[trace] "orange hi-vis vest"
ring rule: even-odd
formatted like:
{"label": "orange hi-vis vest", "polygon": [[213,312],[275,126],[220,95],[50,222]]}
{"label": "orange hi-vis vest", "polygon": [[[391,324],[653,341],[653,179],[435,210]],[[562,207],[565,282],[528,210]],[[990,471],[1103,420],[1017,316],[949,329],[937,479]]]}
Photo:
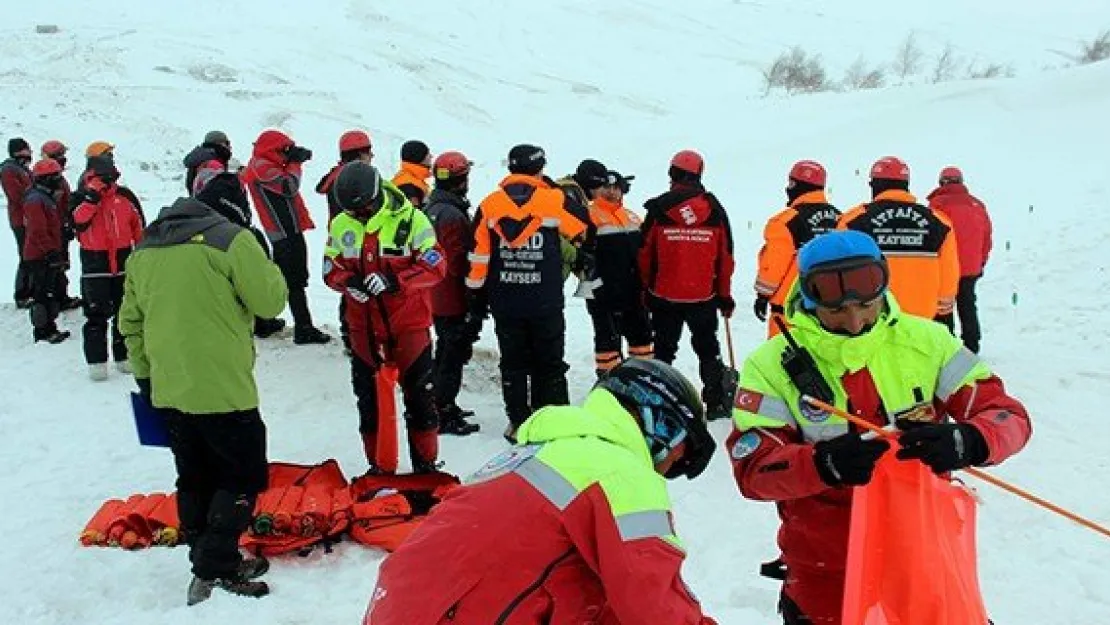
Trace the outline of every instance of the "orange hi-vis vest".
{"label": "orange hi-vis vest", "polygon": [[572,242],[584,236],[588,226],[568,212],[564,193],[535,176],[512,174],[501,181],[499,188],[481,201],[475,219],[474,248],[469,257],[471,264],[466,283],[470,289],[487,289],[491,312],[496,316],[525,317],[561,310],[564,304],[560,234]]}
{"label": "orange hi-vis vest", "polygon": [[756,293],[767,297],[772,305],[782,307],[798,274],[796,258],[798,250],[806,243],[817,236],[836,229],[840,211],[829,204],[824,190],[815,190],[799,196],[784,209],[769,219],[764,229],[764,244],[758,255],[758,274],[754,286]]}
{"label": "orange hi-vis vest", "polygon": [[838,229],[862,231],[873,237],[887,259],[891,275],[890,288],[904,312],[930,319],[952,313],[958,288],[959,272],[958,251],[951,223],[943,214],[918,203],[915,196],[903,190],[889,190],[878,194],[872,202],[858,205],[840,218]]}

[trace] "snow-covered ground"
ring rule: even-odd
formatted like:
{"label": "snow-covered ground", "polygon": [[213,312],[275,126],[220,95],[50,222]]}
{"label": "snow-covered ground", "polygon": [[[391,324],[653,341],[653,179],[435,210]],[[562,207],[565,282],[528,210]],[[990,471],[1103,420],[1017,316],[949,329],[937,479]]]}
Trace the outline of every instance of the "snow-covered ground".
{"label": "snow-covered ground", "polygon": [[[1028,451],[992,472],[1109,524],[1110,430],[1099,425],[1110,380],[1106,205],[1110,136],[1110,63],[1064,70],[1062,55],[1110,24],[1110,3],[1094,0],[1018,3],[1010,0],[891,2],[653,0],[448,3],[271,0],[93,3],[61,1],[8,8],[0,39],[0,135],[66,141],[78,165],[82,146],[97,138],[115,142],[125,179],[153,210],[181,192],[180,158],[210,128],[226,130],[241,157],[264,126],[280,126],[317,152],[305,175],[310,184],[332,164],[337,135],[356,125],[372,131],[379,165],[392,172],[401,141],[418,136],[438,151],[461,148],[477,163],[471,186],[479,198],[497,182],[509,146],[527,140],[547,147],[552,173],[568,173],[581,158],[594,157],[636,178],[631,203],[661,191],[670,154],[694,146],[708,158],[706,181],[730,209],[737,249],[735,340],[740,357],[761,340],[764,328],[746,312],[762,222],[781,205],[785,171],[796,158],[816,158],[828,164],[833,200],[845,208],[866,198],[865,170],[876,157],[895,153],[911,163],[915,191],[924,196],[942,165],[962,165],[970,185],[993,209],[997,247],[981,287],[985,356],[1031,409],[1035,434]],[[14,624],[243,622],[280,624],[359,621],[383,553],[344,543],[334,553],[279,561],[268,576],[274,595],[257,603],[220,595],[195,609],[183,607],[188,568],[183,549],[136,552],[79,548],[75,538],[104,498],[173,488],[169,454],[137,447],[127,404],[130,379],[117,375],[102,385],[87,381],[78,339],[59,346],[31,345],[27,316],[6,303],[0,309],[0,500],[13,511],[0,517],[0,622]],[[1001,625],[1110,622],[1109,541],[984,485],[979,538],[982,582],[993,619]],[[774,555],[774,507],[740,500],[722,453],[700,480],[673,484],[676,518],[690,551],[685,577],[721,624],[775,623],[776,586],[755,574],[760,559]],[[346,364],[338,347],[294,347],[287,341],[260,341],[259,378],[273,459],[308,462],[335,456],[350,475],[364,470]],[[1018,77],[793,98],[761,97],[759,70],[791,44],[823,55],[834,78],[861,53],[871,64],[887,62],[910,31],[931,58],[949,42],[965,60],[1011,64]],[[483,432],[465,439],[443,439],[448,469],[464,474],[504,446],[492,335],[487,331],[460,403],[478,409]],[[589,326],[580,300],[568,305],[572,395],[581,398],[593,376]],[[319,282],[317,266],[310,294],[317,319],[334,328],[335,296]],[[14,273],[11,237],[0,237],[0,277]],[[79,335],[80,313],[66,313],[61,324]],[[309,204],[323,222],[323,199],[308,193]],[[36,24],[57,24],[58,34],[35,34]],[[314,257],[322,250],[322,231],[310,238]],[[697,371],[688,352],[679,362],[691,375]]]}

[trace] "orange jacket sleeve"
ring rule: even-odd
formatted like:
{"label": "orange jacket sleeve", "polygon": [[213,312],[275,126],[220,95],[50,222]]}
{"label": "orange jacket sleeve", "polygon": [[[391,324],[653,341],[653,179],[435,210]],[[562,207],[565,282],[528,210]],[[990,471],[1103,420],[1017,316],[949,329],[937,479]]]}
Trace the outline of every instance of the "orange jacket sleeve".
{"label": "orange jacket sleeve", "polygon": [[950,228],[949,232],[940,248],[938,257],[939,267],[939,289],[937,303],[937,315],[943,315],[951,314],[954,309],[960,275],[959,258],[955,230],[951,228],[951,221],[937,210],[933,212]]}
{"label": "orange jacket sleeve", "polygon": [[491,241],[490,230],[483,214],[483,210],[480,205],[474,218],[474,247],[469,255],[470,267],[466,280],[466,286],[471,289],[479,289],[484,286],[488,275],[491,252]]}
{"label": "orange jacket sleeve", "polygon": [[758,272],[754,287],[757,294],[770,298],[781,289],[790,287],[783,283],[794,261],[796,252],[793,237],[781,216],[777,216],[768,221],[764,229],[764,244],[758,255]]}

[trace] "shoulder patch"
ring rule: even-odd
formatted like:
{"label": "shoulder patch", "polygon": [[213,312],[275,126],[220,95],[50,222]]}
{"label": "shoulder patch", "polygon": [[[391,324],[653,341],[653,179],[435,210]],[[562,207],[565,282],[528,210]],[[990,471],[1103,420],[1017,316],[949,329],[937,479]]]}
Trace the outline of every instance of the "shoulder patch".
{"label": "shoulder patch", "polygon": [[808,420],[814,423],[820,423],[829,419],[831,414],[806,402],[804,396],[798,398],[798,405],[800,413]]}
{"label": "shoulder patch", "polygon": [[491,459],[467,478],[464,483],[471,484],[484,482],[506,474],[513,471],[526,461],[535,456],[540,450],[543,445],[536,445],[514,446],[502,452]]}
{"label": "shoulder patch", "polygon": [[344,247],[354,247],[356,240],[356,233],[351,230],[346,230],[341,236],[341,242]]}
{"label": "shoulder patch", "polygon": [[422,261],[429,265],[433,266],[437,265],[441,262],[443,257],[441,253],[433,247],[424,252],[420,257]]}
{"label": "shoulder patch", "polygon": [[742,460],[750,455],[759,448],[761,441],[759,434],[755,431],[749,430],[740,436],[736,441],[730,451],[732,459],[737,460]]}

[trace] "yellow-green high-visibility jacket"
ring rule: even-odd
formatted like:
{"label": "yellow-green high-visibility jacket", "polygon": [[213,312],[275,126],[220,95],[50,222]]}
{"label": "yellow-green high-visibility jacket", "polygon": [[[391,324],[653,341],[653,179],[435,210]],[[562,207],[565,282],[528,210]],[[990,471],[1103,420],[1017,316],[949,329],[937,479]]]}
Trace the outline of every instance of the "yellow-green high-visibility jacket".
{"label": "yellow-green high-visibility jacket", "polygon": [[520,443],[487,463],[463,486],[446,497],[409,539],[383,563],[365,623],[380,625],[435,625],[440,623],[579,624],[588,622],[666,625],[712,625],[682,581],[679,571],[685,554],[673,528],[665,480],[654,469],[650,453],[636,420],[607,390],[593,390],[582,407],[554,406],[537,411],[516,433]]}

